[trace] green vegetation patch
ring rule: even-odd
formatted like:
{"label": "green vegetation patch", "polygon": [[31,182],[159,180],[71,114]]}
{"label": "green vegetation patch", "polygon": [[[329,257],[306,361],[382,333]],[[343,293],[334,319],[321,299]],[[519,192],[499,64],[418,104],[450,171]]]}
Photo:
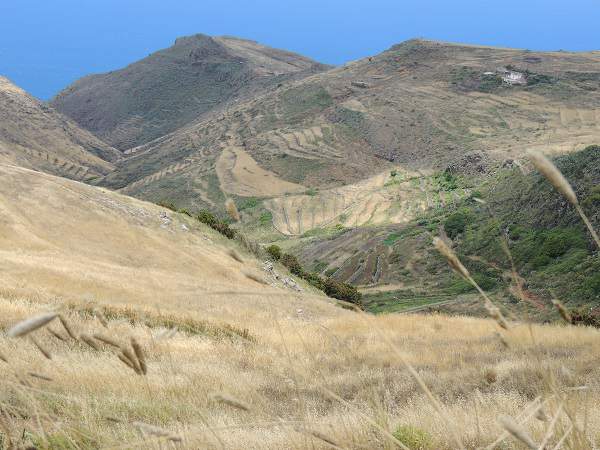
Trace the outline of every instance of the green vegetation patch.
{"label": "green vegetation patch", "polygon": [[332,105],[333,101],[332,97],[322,85],[304,85],[303,86],[292,88],[287,90],[281,94],[282,107],[288,123],[292,123],[300,121],[308,113],[314,113],[322,110]]}

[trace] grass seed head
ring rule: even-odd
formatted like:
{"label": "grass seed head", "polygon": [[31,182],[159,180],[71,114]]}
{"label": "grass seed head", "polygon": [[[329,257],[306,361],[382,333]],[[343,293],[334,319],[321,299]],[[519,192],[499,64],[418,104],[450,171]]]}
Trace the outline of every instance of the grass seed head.
{"label": "grass seed head", "polygon": [[132,351],[127,347],[126,346],[122,346],[121,348],[121,352],[124,357],[128,359],[131,364],[132,367],[136,373],[141,375],[142,371],[138,361],[136,357]]}
{"label": "grass seed head", "polygon": [[132,369],[135,370],[135,369],[132,362],[130,361],[128,357],[127,357],[121,352],[122,353],[118,353],[117,356],[123,363]]}
{"label": "grass seed head", "polygon": [[83,332],[80,336],[80,340],[82,341],[95,350],[98,351],[100,350],[100,347],[96,341],[90,336],[84,333]]}
{"label": "grass seed head", "polygon": [[121,344],[119,342],[112,338],[98,333],[96,333],[92,335],[93,338],[103,343],[111,346],[117,348],[121,348]]}
{"label": "grass seed head", "polygon": [[555,299],[551,301],[555,307],[556,307],[559,313],[565,322],[570,323],[572,323],[572,319],[571,315],[561,302]]}
{"label": "grass seed head", "polygon": [[529,448],[535,450],[539,449],[537,445],[525,430],[510,417],[506,416],[501,416],[499,420],[508,433],[509,433],[514,437],[520,441]]}
{"label": "grass seed head", "polygon": [[471,277],[468,271],[460,261],[456,255],[453,251],[444,241],[444,240],[438,237],[434,237],[433,242],[435,247],[447,260],[452,269],[458,273],[465,278]]}
{"label": "grass seed head", "polygon": [[230,406],[244,411],[250,411],[250,406],[243,402],[227,394],[223,393],[214,393],[211,395],[211,399],[216,402],[226,404]]}
{"label": "grass seed head", "polygon": [[225,207],[227,212],[231,219],[237,222],[239,222],[241,219],[239,212],[235,203],[231,198],[228,198],[225,203]]}
{"label": "grass seed head", "polygon": [[239,253],[233,249],[231,249],[228,251],[228,255],[233,259],[237,261],[237,262],[244,263],[244,261],[240,254]]}
{"label": "grass seed head", "polygon": [[132,424],[142,431],[142,432],[153,436],[166,438],[168,440],[175,442],[181,442],[182,440],[181,436],[176,435],[167,430],[157,426],[148,424],[141,422],[136,421]]}
{"label": "grass seed head", "polygon": [[61,314],[60,316],[59,314],[59,319],[63,327],[67,333],[72,339],[77,340],[77,336],[76,336],[66,318]]}
{"label": "grass seed head", "polygon": [[488,301],[486,301],[484,305],[490,316],[495,319],[499,326],[504,329],[509,329],[508,323],[501,312],[500,309]]}
{"label": "grass seed head", "polygon": [[52,357],[49,351],[42,346],[40,342],[36,340],[33,336],[30,336],[30,339],[32,342],[36,347],[44,356],[46,358],[51,361]]}
{"label": "grass seed head", "polygon": [[38,373],[32,372],[28,372],[29,376],[46,381],[53,381],[53,379],[47,376]]}
{"label": "grass seed head", "polygon": [[49,333],[57,339],[63,342],[67,342],[67,339],[59,333],[52,328],[48,326],[47,329]]}
{"label": "grass seed head", "polygon": [[268,283],[264,278],[257,274],[249,271],[244,271],[244,275],[249,279],[263,285],[268,285]]}
{"label": "grass seed head", "polygon": [[134,338],[132,336],[131,340],[131,344],[138,362],[142,374],[146,375],[147,373],[147,367],[144,353],[142,348],[138,341]]}
{"label": "grass seed head", "polygon": [[59,315],[56,313],[46,313],[25,320],[17,324],[7,331],[7,335],[10,337],[19,337],[24,336],[46,325],[56,318]]}
{"label": "grass seed head", "polygon": [[533,150],[528,150],[528,156],[538,171],[564,196],[574,205],[578,205],[578,200],[575,193],[567,180],[554,164],[545,156],[541,153]]}

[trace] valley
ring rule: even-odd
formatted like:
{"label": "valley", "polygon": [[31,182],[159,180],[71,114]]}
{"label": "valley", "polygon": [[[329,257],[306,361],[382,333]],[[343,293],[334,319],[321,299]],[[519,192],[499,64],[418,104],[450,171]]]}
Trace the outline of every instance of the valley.
{"label": "valley", "polygon": [[[600,254],[590,229],[600,230],[600,52],[533,51],[412,39],[380,53],[333,67],[301,55],[237,37],[197,34],[178,38],[173,45],[111,72],[82,77],[44,103],[0,76],[0,372],[5,384],[0,396],[0,449],[66,450],[135,448],[280,449],[594,449],[600,441],[600,416],[593,405],[599,402]],[[549,157],[542,168],[532,153]]]}

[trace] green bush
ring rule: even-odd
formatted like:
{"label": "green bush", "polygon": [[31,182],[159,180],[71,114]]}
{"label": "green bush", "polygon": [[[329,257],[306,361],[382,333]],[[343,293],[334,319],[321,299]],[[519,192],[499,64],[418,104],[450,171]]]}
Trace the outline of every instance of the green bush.
{"label": "green bush", "polygon": [[303,278],[305,274],[305,272],[303,268],[298,260],[295,256],[290,254],[285,253],[281,255],[280,262],[293,274]]}
{"label": "green bush", "polygon": [[282,255],[282,252],[280,247],[274,244],[266,248],[266,252],[276,261],[280,260]]}
{"label": "green bush", "polygon": [[218,221],[216,217],[210,211],[206,210],[201,210],[197,216],[197,220],[211,227],[213,227]]}
{"label": "green bush", "polygon": [[[322,291],[326,290],[325,289],[324,281],[323,280],[318,273],[312,272],[308,273],[304,273],[303,279],[313,286]],[[326,293],[328,296],[327,292]]]}
{"label": "green bush", "polygon": [[234,239],[236,235],[236,231],[231,228],[226,222],[222,221],[217,218],[209,211],[205,210],[201,210],[197,216],[197,220],[207,225],[220,233],[230,239]]}
{"label": "green bush", "polygon": [[425,431],[410,425],[400,425],[393,434],[394,437],[404,444],[404,445],[412,450],[427,450],[433,448],[433,441],[430,435]]}
{"label": "green bush", "polygon": [[353,286],[349,284],[337,281],[331,278],[327,278],[323,280],[323,292],[330,297],[349,302],[354,304],[361,305],[362,294]]}
{"label": "green bush", "polygon": [[462,209],[453,213],[448,217],[444,223],[444,228],[447,234],[451,239],[455,239],[458,235],[464,232],[468,223],[472,220],[473,214],[467,209]]}
{"label": "green bush", "polygon": [[166,200],[162,200],[158,202],[157,205],[176,212],[177,210],[177,208],[174,203]]}
{"label": "green bush", "polygon": [[259,221],[261,225],[265,226],[272,222],[273,217],[271,212],[270,211],[266,211],[262,213],[259,218]]}

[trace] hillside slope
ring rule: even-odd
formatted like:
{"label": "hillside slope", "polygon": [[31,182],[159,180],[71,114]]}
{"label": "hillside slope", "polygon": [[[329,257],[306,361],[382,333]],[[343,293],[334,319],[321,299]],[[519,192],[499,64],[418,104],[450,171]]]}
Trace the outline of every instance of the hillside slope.
{"label": "hillside slope", "polygon": [[[65,301],[96,301],[106,304],[151,308],[168,306],[172,310],[202,309],[207,315],[226,318],[228,308],[244,308],[230,301],[235,298],[241,303],[250,302],[255,309],[263,304],[270,315],[279,309],[291,311],[301,296],[297,293],[273,287],[268,288],[247,277],[245,273],[254,273],[268,280],[259,263],[249,256],[242,264],[227,253],[233,244],[189,217],[170,213],[160,207],[102,189],[12,166],[1,165],[0,170],[0,216],[0,283],[4,292],[11,292],[15,295],[36,296],[41,292],[46,296],[59,298]],[[328,302],[314,301],[309,296],[301,302],[307,312],[311,307],[327,316]],[[286,298],[286,302],[272,300],[277,297]]]}
{"label": "hillside slope", "polygon": [[121,150],[125,150],[142,144],[171,132],[211,110],[220,109],[233,100],[239,100],[294,78],[298,78],[323,70],[326,66],[296,54],[267,47],[251,41],[228,37],[212,37],[199,34],[177,39],[172,47],[157,52],[120,70],[84,77],[58,94],[51,102],[53,106],[102,139]]}
{"label": "hillside slope", "polygon": [[[549,301],[557,295],[570,308],[587,307],[599,315],[600,295],[600,254],[575,210],[543,177],[526,164],[523,169],[516,167],[499,169],[470,195],[461,200],[421,212],[413,222],[398,226],[368,227],[351,230],[338,230],[336,235],[300,239],[296,245],[296,251],[307,267],[331,274],[336,279],[364,286],[368,304],[375,311],[389,311],[422,306],[451,299],[470,292],[469,286],[452,275],[445,262],[431,246],[431,237],[443,230],[452,239],[465,264],[482,284],[506,302],[507,309],[524,307],[516,303],[510,263],[501,245],[505,234],[517,270],[530,297],[529,312],[538,319],[546,319],[552,316],[554,309]],[[557,158],[556,164],[572,184],[584,209],[596,228],[600,230],[600,146],[590,146],[584,150]],[[467,301],[453,310],[471,314],[481,310]],[[473,195],[485,200],[484,205],[473,200]]]}
{"label": "hillside slope", "polygon": [[74,179],[88,181],[106,174],[115,168],[112,163],[120,156],[119,152],[78,126],[66,117],[29,95],[5,78],[0,76],[0,159],[6,163],[11,163]]}
{"label": "hillside slope", "polygon": [[[584,424],[578,439],[593,442],[600,440],[600,414],[584,405],[600,402],[600,371],[597,361],[600,333],[591,328],[513,324],[499,336],[495,321],[438,315],[369,316],[338,308],[323,297],[262,284],[260,263],[237,247],[237,258],[228,253],[234,244],[186,216],[103,189],[17,167],[0,165],[0,312],[1,442],[5,448],[74,449],[120,448],[157,450],[175,446],[182,449],[221,448],[326,450],[331,448],[386,449],[402,445],[430,450],[485,447],[522,448],[497,421],[504,414],[514,418],[536,443],[548,438],[553,447],[571,427],[569,416]],[[62,316],[22,337],[11,337],[13,326],[27,319],[58,312]],[[558,420],[544,421],[533,418],[538,409]]]}
{"label": "hillside slope", "polygon": [[[269,206],[279,229],[294,234],[304,232],[313,221],[311,211],[327,210],[328,217],[314,221],[317,226],[341,220],[337,216],[354,214],[339,207],[331,216],[332,198],[341,196],[338,192],[326,191],[387,174],[393,169],[403,173],[431,175],[448,167],[459,173],[483,174],[506,161],[519,159],[528,148],[541,148],[550,153],[580,149],[599,140],[600,53],[539,52],[458,45],[416,40],[397,45],[379,55],[282,85],[277,89],[233,105],[225,111],[208,115],[172,133],[134,149],[103,182],[107,186],[147,199],[171,199],[181,206],[195,209],[220,205],[224,195],[262,198],[301,194],[318,189],[324,196],[282,198]],[[381,199],[367,208],[372,212],[390,205],[389,198],[384,194]],[[523,84],[510,84],[502,79],[510,77],[511,72],[523,77]],[[364,206],[361,198],[352,199],[342,193],[360,211]]]}

